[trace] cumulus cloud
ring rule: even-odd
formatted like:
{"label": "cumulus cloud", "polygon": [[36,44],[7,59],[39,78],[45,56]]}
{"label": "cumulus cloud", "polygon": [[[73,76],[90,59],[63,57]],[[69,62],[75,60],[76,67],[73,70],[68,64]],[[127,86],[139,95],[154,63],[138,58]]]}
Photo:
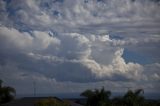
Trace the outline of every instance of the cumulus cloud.
{"label": "cumulus cloud", "polygon": [[60,48],[62,51],[61,50],[59,54],[62,55],[67,58],[72,59],[78,59],[87,58],[90,54],[91,51],[90,46],[90,42],[88,38],[87,38],[83,35],[76,33],[68,33],[60,35],[60,37],[59,37],[62,43],[63,43]]}
{"label": "cumulus cloud", "polygon": [[[22,52],[25,51],[40,51],[45,50],[50,47],[50,48],[55,49],[56,49],[56,45],[57,47],[60,43],[60,42],[57,38],[49,36],[49,34],[47,32],[33,31],[32,34],[30,34],[26,32],[20,32],[17,30],[13,28],[1,27],[0,28],[0,38],[2,39],[0,39],[2,48],[6,49],[7,48],[11,49],[13,48],[21,50]],[[4,45],[6,46],[3,46]]]}
{"label": "cumulus cloud", "polygon": [[[132,80],[140,79],[140,76],[139,76],[143,70],[143,66],[139,65],[141,64],[137,64],[130,62],[131,63],[126,63],[124,59],[122,58],[123,50],[124,49],[116,49],[118,50],[114,52],[113,51],[114,55],[111,62],[107,64],[103,64],[99,63],[95,60],[90,60],[84,61],[84,63],[83,64],[90,68],[94,74],[95,73],[97,76],[97,78],[102,78],[106,79],[117,80],[121,78],[121,80],[125,80],[129,79],[127,80],[134,79]],[[105,59],[105,56],[104,57]],[[107,59],[106,60],[107,62]]]}
{"label": "cumulus cloud", "polygon": [[145,73],[144,71],[145,75],[144,73],[144,78],[147,82],[148,80],[153,81],[160,81],[160,73],[158,69],[160,68],[160,64],[158,63],[155,63],[151,64],[145,65],[144,69],[145,67]]}
{"label": "cumulus cloud", "polygon": [[[123,80],[134,80],[141,79],[140,76],[143,70],[143,66],[137,63],[131,63],[133,62],[126,63],[122,56],[123,54],[123,48],[117,47],[112,47],[113,40],[109,39],[109,35],[105,35],[101,36],[93,35],[95,40],[92,40],[86,36],[81,34],[75,33],[63,33],[57,37],[53,37],[49,36],[46,32],[41,32],[35,31],[30,34],[25,32],[25,33],[17,31],[16,29],[10,29],[3,27],[1,29],[1,40],[3,41],[1,45],[5,45],[12,48],[16,47],[14,52],[17,52],[17,50],[25,56],[22,58],[28,58],[27,63],[34,62],[30,65],[20,64],[25,69],[29,71],[37,71],[44,74],[49,77],[52,77],[58,80],[65,81],[63,80],[70,81],[75,81],[80,82],[89,81],[107,80],[105,79],[114,80],[119,80],[120,77],[122,81]],[[62,77],[63,73],[67,73],[65,77]],[[25,60],[24,59],[16,61],[14,62],[19,62]],[[79,76],[80,74],[84,74],[84,77]],[[12,57],[9,61],[13,62]],[[45,64],[41,66],[38,64]],[[45,68],[48,71],[44,71]],[[31,67],[34,69],[27,68]],[[8,45],[8,42],[12,42],[10,43]],[[11,46],[9,45],[13,45],[13,47]]]}

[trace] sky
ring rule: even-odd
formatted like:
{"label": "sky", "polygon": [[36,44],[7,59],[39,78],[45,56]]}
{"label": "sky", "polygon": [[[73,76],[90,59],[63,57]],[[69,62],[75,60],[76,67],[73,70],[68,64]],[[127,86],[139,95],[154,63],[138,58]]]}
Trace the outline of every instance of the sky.
{"label": "sky", "polygon": [[110,90],[114,92],[125,92],[129,88],[133,89],[142,88],[146,92],[153,92],[160,93],[160,69],[160,10],[160,0],[0,0],[0,79],[2,79],[5,85],[11,86],[15,88],[18,94],[32,94],[35,83],[37,93],[62,93],[71,92],[69,93],[81,92],[87,89],[91,89],[100,88],[104,86],[106,90]]}

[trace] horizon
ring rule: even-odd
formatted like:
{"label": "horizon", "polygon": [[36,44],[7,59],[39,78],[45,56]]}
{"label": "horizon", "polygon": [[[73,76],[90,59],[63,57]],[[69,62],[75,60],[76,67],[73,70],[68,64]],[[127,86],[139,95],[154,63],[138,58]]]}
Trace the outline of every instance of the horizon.
{"label": "horizon", "polygon": [[[82,98],[86,98],[82,96],[79,95],[82,93],[78,92],[69,92],[71,93],[66,92],[64,93],[51,93],[37,94],[36,95],[32,94],[17,94],[16,96],[17,100],[18,98],[31,97],[57,97],[61,99],[71,99]],[[160,96],[159,97],[160,93],[158,94],[155,92],[148,92],[143,94],[145,98],[145,99],[149,100],[147,99],[155,100],[159,100]],[[112,92],[110,99],[111,97],[111,99],[115,97],[123,97],[124,93],[127,93],[125,92]]]}
{"label": "horizon", "polygon": [[77,92],[81,92],[87,89],[99,89],[103,86],[107,89],[112,90],[112,92],[124,92],[129,89],[144,89],[145,93],[154,92],[159,98],[160,94],[160,48],[160,0],[0,0],[0,78],[3,82],[3,86],[10,86],[14,88],[18,94],[26,93],[27,94],[32,94],[34,89],[40,93]]}

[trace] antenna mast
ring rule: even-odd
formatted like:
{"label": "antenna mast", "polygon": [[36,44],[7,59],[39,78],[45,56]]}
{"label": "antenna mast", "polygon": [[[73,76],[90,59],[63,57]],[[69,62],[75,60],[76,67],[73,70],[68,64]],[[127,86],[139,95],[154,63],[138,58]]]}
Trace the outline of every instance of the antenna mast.
{"label": "antenna mast", "polygon": [[36,95],[36,84],[34,80],[33,85],[33,94],[35,98]]}

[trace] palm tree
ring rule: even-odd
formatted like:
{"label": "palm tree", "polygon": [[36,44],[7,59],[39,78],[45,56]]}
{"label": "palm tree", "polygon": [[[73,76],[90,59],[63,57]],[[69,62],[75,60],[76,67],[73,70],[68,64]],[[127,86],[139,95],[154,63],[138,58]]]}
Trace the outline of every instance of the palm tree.
{"label": "palm tree", "polygon": [[81,96],[83,96],[87,98],[87,101],[86,106],[91,106],[94,94],[94,92],[93,91],[88,89],[88,90],[85,91],[81,93]]}
{"label": "palm tree", "polygon": [[2,86],[2,82],[4,81],[0,80],[0,104],[3,103],[9,102],[9,101],[13,100],[16,93],[15,89],[11,87],[7,86]]}
{"label": "palm tree", "polygon": [[109,91],[105,91],[104,86],[101,90],[95,89],[95,91],[87,90],[81,93],[81,96],[83,96],[87,97],[87,101],[86,106],[102,106],[109,105],[110,101],[109,98],[111,94],[111,92]]}
{"label": "palm tree", "polygon": [[4,81],[0,80],[0,89],[2,86],[2,82]]}
{"label": "palm tree", "polygon": [[140,105],[141,106],[143,103],[144,102],[144,98],[142,94],[144,93],[143,89],[138,89],[134,91],[130,90],[128,90],[128,91],[123,97],[124,103],[129,106],[139,106]]}
{"label": "palm tree", "polygon": [[109,91],[105,91],[104,87],[99,91],[100,90],[95,90],[98,100],[99,100],[98,105],[99,106],[103,106],[107,105],[108,106],[110,103],[109,97],[111,96],[111,92]]}

